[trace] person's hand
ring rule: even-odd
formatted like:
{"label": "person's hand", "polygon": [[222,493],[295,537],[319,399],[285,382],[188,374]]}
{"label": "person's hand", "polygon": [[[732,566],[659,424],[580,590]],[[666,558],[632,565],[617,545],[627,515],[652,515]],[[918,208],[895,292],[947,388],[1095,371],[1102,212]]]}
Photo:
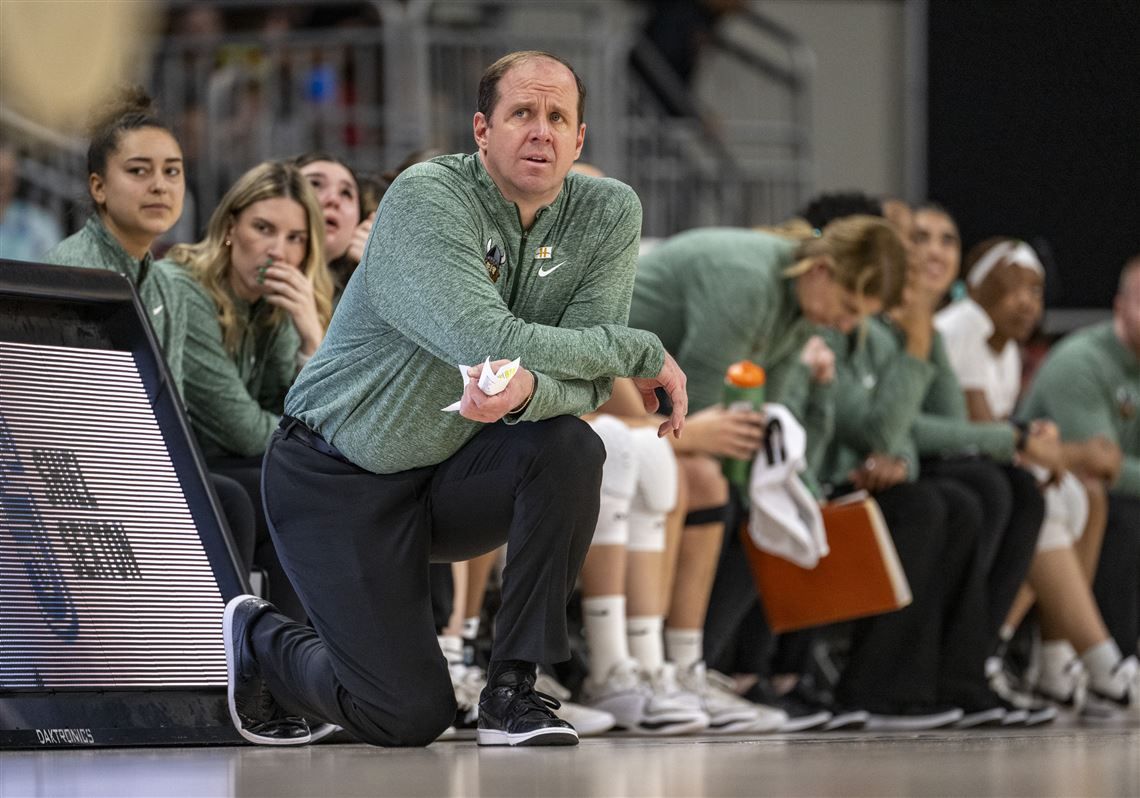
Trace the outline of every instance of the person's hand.
{"label": "person's hand", "polygon": [[767,419],[763,413],[747,410],[740,411],[730,410],[719,404],[698,411],[686,419],[686,434],[682,442],[678,442],[675,450],[681,453],[707,455],[720,458],[725,457],[751,461],[762,443]]}
{"label": "person's hand", "polygon": [[907,477],[907,464],[904,459],[880,453],[872,453],[855,469],[850,472],[848,476],[855,489],[866,490],[871,493],[878,493],[905,481]]}
{"label": "person's hand", "polygon": [[801,352],[800,360],[810,371],[812,381],[818,384],[830,384],[835,378],[835,357],[834,353],[821,336],[816,335],[809,338]]}
{"label": "person's hand", "polygon": [[1062,448],[1066,467],[1081,476],[1099,480],[1109,485],[1115,484],[1123,464],[1123,454],[1121,448],[1113,441],[1107,437],[1098,435],[1083,441],[1062,443]]}
{"label": "person's hand", "polygon": [[353,232],[346,255],[355,263],[359,263],[362,259],[364,250],[370,234],[375,217],[375,212],[373,212],[357,225]]}
{"label": "person's hand", "polygon": [[[469,367],[468,378],[460,403],[459,414],[465,418],[475,421],[486,423],[497,422],[527,401],[535,387],[535,377],[530,371],[520,366],[504,390],[498,394],[491,396],[482,391],[477,384],[483,369],[483,364]],[[511,361],[507,359],[491,361],[491,368],[494,372]]]}
{"label": "person's hand", "polygon": [[323,339],[325,330],[318,315],[312,281],[297,268],[278,262],[266,267],[264,282],[264,295],[267,302],[288,312],[301,339],[300,354],[311,357]]}
{"label": "person's hand", "polygon": [[892,317],[905,336],[907,353],[920,360],[928,359],[932,345],[934,332],[933,315],[936,304],[929,296],[929,292],[920,287],[916,281],[911,281],[904,290],[904,302],[891,312]]}
{"label": "person's hand", "polygon": [[665,360],[657,376],[650,378],[633,378],[634,383],[641,395],[646,412],[655,412],[660,404],[654,392],[657,387],[663,388],[668,396],[672,405],[671,416],[659,426],[658,433],[660,438],[672,431],[676,438],[680,438],[688,408],[688,399],[686,389],[687,378],[671,354],[665,351]]}
{"label": "person's hand", "polygon": [[1045,420],[1033,420],[1029,426],[1022,447],[1021,459],[1046,470],[1050,475],[1045,485],[1056,484],[1064,470],[1064,462],[1059,430],[1053,422]]}

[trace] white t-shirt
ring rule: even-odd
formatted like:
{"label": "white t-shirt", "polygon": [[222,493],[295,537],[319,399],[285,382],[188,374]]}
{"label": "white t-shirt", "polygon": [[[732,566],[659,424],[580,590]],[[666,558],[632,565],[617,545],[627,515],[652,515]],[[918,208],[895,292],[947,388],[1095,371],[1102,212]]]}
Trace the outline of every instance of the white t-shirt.
{"label": "white t-shirt", "polygon": [[963,390],[979,390],[983,392],[995,419],[1008,418],[1014,411],[1021,387],[1021,359],[1017,343],[1009,340],[999,354],[994,352],[986,342],[994,331],[993,323],[984,309],[971,299],[967,298],[950,305],[935,315],[934,324],[942,336],[949,359]]}
{"label": "white t-shirt", "polygon": [[[1001,353],[994,353],[985,341],[993,334],[993,324],[985,310],[971,299],[967,298],[947,307],[936,315],[934,322],[942,336],[949,359],[963,390],[982,390],[995,418],[1004,419],[1012,415],[1020,391],[1021,369],[1020,350],[1015,342],[1009,340]],[[1067,547],[1082,536],[1088,517],[1088,501],[1085,489],[1076,477],[1066,472],[1058,485],[1052,486],[1044,492],[1046,512],[1036,550],[1043,551]],[[1041,468],[1030,469],[1043,481],[1047,475]]]}

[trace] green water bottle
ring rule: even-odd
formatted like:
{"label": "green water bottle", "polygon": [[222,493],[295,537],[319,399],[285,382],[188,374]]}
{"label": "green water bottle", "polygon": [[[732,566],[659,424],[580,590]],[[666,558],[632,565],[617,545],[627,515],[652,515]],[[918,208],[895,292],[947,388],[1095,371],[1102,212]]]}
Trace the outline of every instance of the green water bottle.
{"label": "green water bottle", "polygon": [[[726,372],[724,392],[724,406],[730,411],[761,411],[765,400],[765,383],[766,377],[764,369],[752,361],[742,360],[731,365]],[[733,458],[724,458],[722,464],[723,473],[730,483],[736,486],[743,496],[747,496],[752,460],[741,460]]]}

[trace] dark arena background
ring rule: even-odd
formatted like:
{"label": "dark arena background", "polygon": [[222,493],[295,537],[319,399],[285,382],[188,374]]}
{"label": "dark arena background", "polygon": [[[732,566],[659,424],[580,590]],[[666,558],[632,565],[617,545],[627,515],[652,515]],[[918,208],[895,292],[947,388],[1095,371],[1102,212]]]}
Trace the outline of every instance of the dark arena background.
{"label": "dark arena background", "polygon": [[[262,514],[259,452],[216,481],[218,460],[163,357],[153,307],[107,263],[49,266],[47,251],[84,228],[93,211],[89,123],[117,88],[138,84],[151,98],[181,154],[182,212],[150,245],[155,260],[206,236],[208,220],[230,187],[257,164],[317,151],[349,164],[367,215],[403,166],[439,153],[472,153],[476,90],[485,67],[512,50],[547,50],[569,61],[587,88],[583,162],[636,191],[642,209],[641,257],[670,237],[696,228],[771,228],[798,216],[818,195],[859,192],[874,212],[891,200],[945,205],[958,223],[963,255],[988,236],[1009,235],[1031,243],[1045,269],[1044,312],[1021,356],[1024,386],[1055,345],[1082,327],[1111,319],[1123,265],[1140,253],[1140,0],[84,0],[0,0],[0,798],[291,798],[357,796],[524,798],[876,797],[1140,797],[1140,676],[1129,706],[1087,712],[1088,680],[1075,679],[1069,701],[1042,698],[1043,611],[1033,610],[1012,639],[994,647],[983,686],[1003,685],[1053,720],[1033,727],[1024,708],[1003,705],[987,727],[876,728],[867,717],[828,730],[836,718],[860,714],[837,699],[863,617],[773,636],[749,571],[742,584],[751,608],[716,664],[706,615],[701,653],[722,696],[786,710],[775,729],[662,735],[662,724],[585,734],[576,747],[479,746],[473,729],[502,593],[502,558],[493,564],[474,632],[445,652],[460,711],[453,726],[424,748],[369,747],[338,727],[323,739],[299,746],[251,745],[236,732],[230,714],[222,619],[227,600],[249,592],[272,600],[290,592]],[[561,700],[587,703],[590,654],[580,596],[568,606],[572,658],[542,667]],[[880,646],[870,693],[892,695],[917,644]],[[1140,366],[1112,396],[1112,410],[1140,446]],[[726,554],[687,560],[732,578],[748,568],[736,526],[724,537]],[[1140,610],[1093,589],[1082,570],[1082,594],[1109,622],[1140,618]],[[726,508],[677,508],[673,554],[685,545],[684,525],[725,525]],[[228,526],[227,482],[262,522]],[[925,505],[906,519],[929,540],[936,512]],[[533,240],[554,267],[571,275],[574,258]],[[960,708],[926,703],[899,708],[904,720]],[[344,280],[357,262],[344,251],[323,253]],[[723,458],[692,425],[685,432],[705,459]],[[346,514],[340,496],[328,496],[329,537]],[[509,276],[516,255],[488,245],[496,267]],[[952,611],[915,590],[908,609]],[[465,592],[455,576],[432,597],[457,601]],[[1004,426],[1011,453],[1033,426]],[[1124,640],[1115,664],[1140,656],[1140,641]],[[934,458],[894,463],[918,479]],[[936,636],[913,623],[905,642]],[[646,665],[636,679],[643,694],[653,680]],[[325,233],[340,226],[324,203]],[[289,434],[316,446],[298,423]],[[1082,669],[1075,651],[1065,673]]]}

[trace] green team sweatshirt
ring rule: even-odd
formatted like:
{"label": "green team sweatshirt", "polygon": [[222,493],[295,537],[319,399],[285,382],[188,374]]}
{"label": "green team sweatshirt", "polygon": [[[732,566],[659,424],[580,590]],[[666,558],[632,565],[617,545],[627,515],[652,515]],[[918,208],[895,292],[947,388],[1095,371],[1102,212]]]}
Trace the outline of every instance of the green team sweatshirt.
{"label": "green team sweatshirt", "polygon": [[183,345],[186,333],[187,313],[185,303],[174,287],[175,271],[171,264],[155,261],[149,251],[141,261],[131,256],[105,227],[97,215],[92,215],[81,229],[52,248],[44,257],[45,262],[60,265],[111,270],[127,278],[135,287],[156,337],[162,349],[177,391],[183,394]]}
{"label": "green team sweatshirt", "polygon": [[[1005,421],[975,422],[969,419],[964,394],[949,360],[940,334],[934,332],[929,362],[932,371],[921,404],[921,410],[911,428],[914,451],[911,458],[984,454],[1003,464],[1012,461],[1015,451],[1015,428]],[[907,356],[902,332],[886,318],[878,317],[868,324],[868,340],[883,351],[884,361]]]}
{"label": "green team sweatshirt", "polygon": [[1055,345],[1040,368],[1017,416],[1024,419],[1049,418],[1057,424],[1064,440],[1079,441],[1100,435],[1115,441],[1122,449],[1124,457],[1121,473],[1113,489],[1134,496],[1140,496],[1140,359],[1120,342],[1115,334],[1112,321],[1108,321],[1071,333]]}
{"label": "green team sweatshirt", "polygon": [[615,180],[570,174],[553,204],[540,210],[530,230],[523,230],[517,207],[502,196],[476,154],[443,156],[404,171],[384,196],[362,262],[350,280],[324,340],[289,392],[284,409],[330,441],[357,465],[376,473],[391,473],[443,462],[475,435],[483,425],[440,409],[461,397],[464,383],[456,366],[481,364],[485,359],[516,358],[536,375],[536,390],[521,422],[592,411],[608,398],[614,376],[651,377],[660,373],[665,353],[656,335],[626,327],[641,225],[641,206],[633,190]]}
{"label": "green team sweatshirt", "polygon": [[238,348],[231,354],[225,347],[216,305],[203,286],[185,268],[171,261],[161,261],[157,264],[170,270],[175,295],[186,310],[186,330],[184,350],[184,400],[194,433],[206,457],[250,457],[262,454],[281,415],[285,395],[297,371],[296,354],[300,346],[300,338],[289,318],[273,326],[268,319],[274,307],[263,300],[250,304],[233,296],[240,330]]}
{"label": "green team sweatshirt", "polygon": [[870,319],[864,327],[847,336],[829,330],[826,340],[836,354],[836,384],[835,435],[826,453],[820,475],[823,481],[836,485],[846,482],[850,471],[859,466],[868,455],[879,452],[908,459],[909,474],[912,479],[918,476],[911,431],[921,412],[923,401],[934,377],[935,367],[927,360],[920,360],[907,353],[887,328],[880,322]]}
{"label": "green team sweatshirt", "polygon": [[722,401],[725,373],[731,363],[748,358],[764,367],[768,374],[766,399],[787,404],[802,421],[810,374],[797,358],[808,338],[820,330],[803,318],[794,291],[794,282],[781,275],[792,263],[796,242],[753,230],[732,228],[705,228],[677,234],[648,252],[639,262],[630,316],[630,325],[655,332],[687,375],[691,412]]}

